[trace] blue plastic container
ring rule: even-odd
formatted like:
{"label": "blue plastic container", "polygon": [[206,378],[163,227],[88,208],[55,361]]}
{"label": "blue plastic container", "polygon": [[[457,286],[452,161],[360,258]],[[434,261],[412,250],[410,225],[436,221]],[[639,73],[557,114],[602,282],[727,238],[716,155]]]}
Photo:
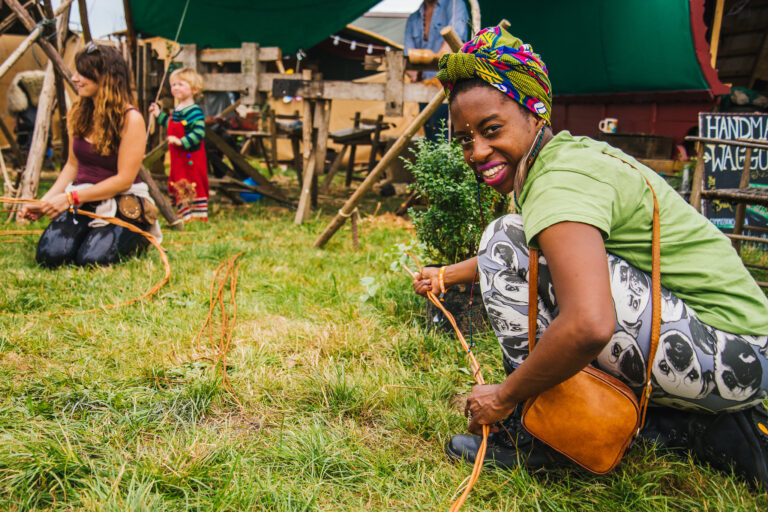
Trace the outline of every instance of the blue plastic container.
{"label": "blue plastic container", "polygon": [[[244,201],[249,202],[255,202],[261,200],[263,196],[259,193],[255,192],[241,192],[239,195]],[[254,180],[249,177],[243,181],[244,183],[249,185],[258,187],[258,183]]]}

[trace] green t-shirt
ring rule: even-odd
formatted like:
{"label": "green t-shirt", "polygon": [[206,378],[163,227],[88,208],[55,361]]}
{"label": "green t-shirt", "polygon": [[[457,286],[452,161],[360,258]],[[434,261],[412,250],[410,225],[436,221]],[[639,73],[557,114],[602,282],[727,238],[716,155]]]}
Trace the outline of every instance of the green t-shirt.
{"label": "green t-shirt", "polygon": [[694,310],[702,321],[716,328],[736,334],[768,335],[768,301],[746,269],[726,236],[681,198],[679,194],[652,170],[610,145],[563,131],[557,134],[541,151],[530,170],[518,201],[521,208],[527,241],[530,245],[535,236],[549,226],[566,221],[585,223],[595,227],[601,231],[607,251],[650,274],[653,201],[651,192],[643,177],[647,178],[655,190],[660,207],[661,239],[661,283]]}

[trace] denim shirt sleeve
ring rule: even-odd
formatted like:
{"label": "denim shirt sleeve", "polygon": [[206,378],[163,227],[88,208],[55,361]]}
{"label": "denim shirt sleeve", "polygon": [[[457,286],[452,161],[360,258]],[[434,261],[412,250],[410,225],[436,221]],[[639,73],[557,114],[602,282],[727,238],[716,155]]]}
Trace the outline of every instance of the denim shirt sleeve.
{"label": "denim shirt sleeve", "polygon": [[418,44],[420,37],[423,41],[423,24],[419,9],[410,15],[406,23],[405,30],[404,45],[405,55],[407,55],[409,50],[413,48],[421,48]]}
{"label": "denim shirt sleeve", "polygon": [[[455,5],[453,5],[453,23],[452,25],[458,36],[462,42],[466,42],[469,40],[471,23],[469,18],[469,14],[465,2],[462,0],[448,0]],[[448,7],[446,11],[450,11],[450,7]]]}

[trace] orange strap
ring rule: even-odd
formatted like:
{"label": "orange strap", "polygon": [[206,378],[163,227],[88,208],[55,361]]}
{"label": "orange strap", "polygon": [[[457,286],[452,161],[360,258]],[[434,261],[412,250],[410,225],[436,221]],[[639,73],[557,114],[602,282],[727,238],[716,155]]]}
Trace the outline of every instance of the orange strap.
{"label": "orange strap", "polygon": [[[647,363],[646,382],[640,398],[641,414],[641,419],[638,431],[644,426],[646,411],[652,388],[651,376],[653,364],[657,350],[660,336],[661,316],[661,285],[660,223],[659,207],[655,192],[649,181],[644,177],[651,191],[654,205],[652,223],[652,318],[649,355]],[[529,355],[534,348],[537,328],[538,304],[538,281],[539,249],[529,248],[529,303],[528,330]]]}

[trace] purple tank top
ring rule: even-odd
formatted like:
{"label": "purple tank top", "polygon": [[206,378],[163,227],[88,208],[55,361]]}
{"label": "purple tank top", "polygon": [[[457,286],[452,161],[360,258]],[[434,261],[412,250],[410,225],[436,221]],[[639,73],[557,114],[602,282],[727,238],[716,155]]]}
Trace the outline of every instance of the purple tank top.
{"label": "purple tank top", "polygon": [[[73,142],[73,151],[78,163],[76,176],[74,181],[74,185],[86,184],[95,184],[104,180],[117,174],[117,153],[104,156],[96,153],[91,143],[82,138],[74,137]],[[138,174],[134,183],[142,182],[138,176]],[[127,110],[135,110],[135,108],[131,108]]]}

